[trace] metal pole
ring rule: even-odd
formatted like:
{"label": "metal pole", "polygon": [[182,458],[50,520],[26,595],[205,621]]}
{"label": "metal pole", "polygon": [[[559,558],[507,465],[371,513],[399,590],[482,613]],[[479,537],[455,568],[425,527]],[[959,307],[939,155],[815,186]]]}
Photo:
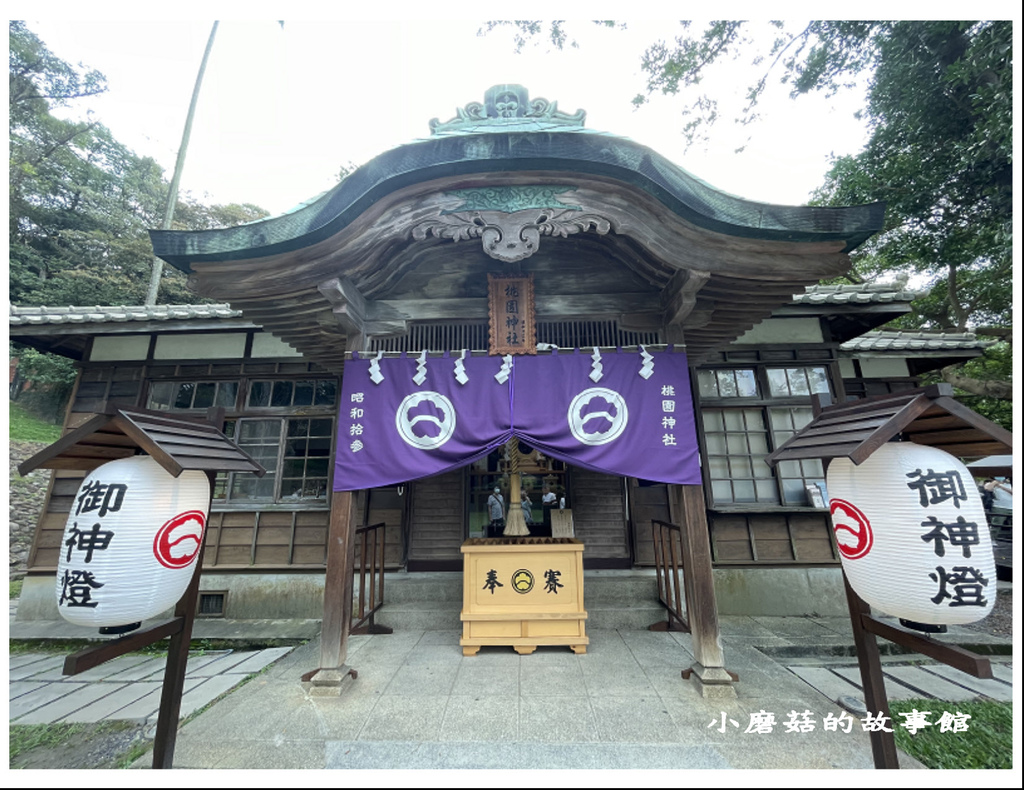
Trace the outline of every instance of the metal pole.
{"label": "metal pole", "polygon": [[[180,181],[195,111],[203,78],[216,33],[218,22],[214,21],[196,80],[170,185],[161,228],[163,231],[171,229]],[[156,304],[163,267],[163,260],[154,255],[149,287],[144,305]]]}

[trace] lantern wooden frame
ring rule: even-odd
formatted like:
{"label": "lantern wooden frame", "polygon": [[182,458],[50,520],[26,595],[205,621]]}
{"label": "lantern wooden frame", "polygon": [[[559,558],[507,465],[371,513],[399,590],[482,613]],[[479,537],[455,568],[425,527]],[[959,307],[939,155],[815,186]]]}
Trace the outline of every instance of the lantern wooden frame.
{"label": "lantern wooden frame", "polygon": [[[954,400],[952,385],[938,384],[923,388],[832,405],[827,395],[812,395],[813,420],[765,459],[770,466],[786,460],[821,459],[826,467],[833,458],[846,457],[858,466],[885,443],[897,437],[942,450],[960,458],[978,458],[1012,451],[1012,433]],[[991,660],[969,651],[885,622],[872,615],[870,606],[852,589],[844,570],[843,577],[866,705],[869,712],[891,718],[881,665],[878,636],[982,679],[992,679]],[[872,730],[870,737],[875,768],[899,768],[894,732]]]}
{"label": "lantern wooden frame", "polygon": [[[211,503],[216,475],[221,471],[244,471],[262,477],[267,471],[218,429],[223,422],[224,409],[208,410],[205,418],[185,418],[143,409],[109,407],[17,467],[21,476],[39,468],[91,471],[109,461],[145,453],[176,478],[186,469],[206,472],[209,480]],[[63,675],[76,675],[112,659],[170,637],[153,752],[153,768],[171,768],[172,764],[189,647],[197,607],[205,544],[204,539],[190,584],[177,604],[172,618],[145,629],[78,652],[65,658]]]}

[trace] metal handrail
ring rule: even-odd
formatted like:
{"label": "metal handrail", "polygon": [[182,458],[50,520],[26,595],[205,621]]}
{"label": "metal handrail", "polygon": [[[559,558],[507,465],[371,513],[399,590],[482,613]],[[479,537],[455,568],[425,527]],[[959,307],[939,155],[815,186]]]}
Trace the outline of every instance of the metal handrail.
{"label": "metal handrail", "polygon": [[384,577],[385,523],[381,522],[373,525],[360,527],[355,530],[355,535],[360,541],[359,581],[357,601],[350,633],[373,633],[382,628],[374,624],[374,616],[384,605]]}
{"label": "metal handrail", "polygon": [[681,528],[677,525],[652,518],[652,530],[654,542],[654,551],[659,600],[668,612],[668,627],[672,630],[690,631],[687,613],[686,591],[682,582],[679,558],[681,554],[682,543]]}

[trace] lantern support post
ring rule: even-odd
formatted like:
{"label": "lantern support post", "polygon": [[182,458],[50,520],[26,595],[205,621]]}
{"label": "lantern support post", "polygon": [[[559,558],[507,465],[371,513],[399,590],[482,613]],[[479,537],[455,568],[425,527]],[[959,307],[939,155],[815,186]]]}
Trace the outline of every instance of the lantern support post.
{"label": "lantern support post", "polygon": [[866,707],[869,713],[882,719],[883,726],[886,719],[890,722],[889,731],[882,729],[872,729],[869,734],[875,769],[899,769],[898,756],[881,665],[880,653],[875,635],[864,628],[863,618],[870,615],[870,606],[858,596],[849,583],[844,570],[843,577]]}
{"label": "lantern support post", "polygon": [[[153,769],[169,769],[173,767],[173,758],[190,643],[197,608],[201,575],[205,551],[205,531],[204,540],[198,556],[196,570],[185,593],[176,606],[175,615],[182,623],[181,629],[171,636],[168,652],[154,742]],[[210,489],[211,507],[216,476],[216,471],[207,471]]]}
{"label": "lantern support post", "polygon": [[62,674],[72,676],[86,671],[127,653],[143,649],[180,631],[183,624],[178,616],[143,630],[137,631],[117,639],[84,649],[65,658]]}
{"label": "lantern support post", "polygon": [[954,645],[944,644],[925,636],[898,628],[882,621],[870,614],[862,614],[860,619],[864,630],[899,645],[932,658],[980,679],[993,679],[990,659]]}

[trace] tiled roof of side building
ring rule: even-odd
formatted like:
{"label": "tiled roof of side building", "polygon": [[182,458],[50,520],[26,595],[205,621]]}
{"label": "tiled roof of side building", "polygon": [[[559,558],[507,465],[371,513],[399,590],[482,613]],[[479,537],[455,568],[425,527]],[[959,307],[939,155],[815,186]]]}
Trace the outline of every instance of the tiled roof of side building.
{"label": "tiled roof of side building", "polygon": [[852,304],[910,302],[922,296],[927,292],[911,290],[903,283],[890,283],[847,285],[817,285],[808,287],[805,293],[794,295],[794,304]]}
{"label": "tiled roof of side building", "polygon": [[241,311],[232,309],[228,304],[202,304],[196,305],[105,306],[27,307],[10,306],[10,326],[54,324],[74,324],[143,321],[161,321],[221,318],[233,318],[241,316]]}
{"label": "tiled roof of side building", "polygon": [[982,340],[972,333],[948,333],[885,331],[870,331],[858,337],[843,343],[840,348],[845,352],[890,351],[894,352],[903,351],[908,352],[983,349],[997,342],[993,340]]}

